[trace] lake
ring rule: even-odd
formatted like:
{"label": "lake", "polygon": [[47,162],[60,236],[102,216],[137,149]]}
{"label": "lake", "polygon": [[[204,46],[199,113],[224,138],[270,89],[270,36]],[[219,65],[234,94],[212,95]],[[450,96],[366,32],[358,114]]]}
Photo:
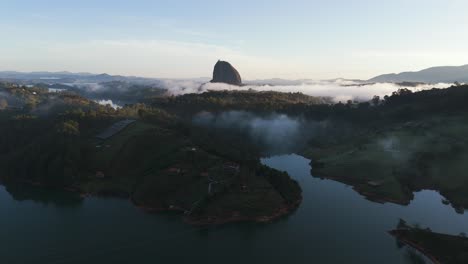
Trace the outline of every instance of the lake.
{"label": "lake", "polygon": [[468,214],[460,215],[452,208],[442,203],[442,197],[435,191],[420,191],[409,206],[375,203],[367,200],[347,186],[337,182],[315,178],[310,175],[309,160],[297,155],[284,155],[262,159],[263,164],[287,172],[301,184],[304,200],[298,210],[291,215],[269,224],[234,224],[207,228],[193,227],[183,223],[178,214],[148,214],[135,207],[127,200],[108,198],[92,198],[80,199],[73,194],[59,191],[42,190],[29,186],[0,187],[0,256],[3,263],[13,264],[18,263],[100,263],[255,263],[407,263],[407,250],[398,248],[395,239],[386,233],[394,228],[401,217],[411,224],[417,223],[434,231],[452,234],[468,233]]}

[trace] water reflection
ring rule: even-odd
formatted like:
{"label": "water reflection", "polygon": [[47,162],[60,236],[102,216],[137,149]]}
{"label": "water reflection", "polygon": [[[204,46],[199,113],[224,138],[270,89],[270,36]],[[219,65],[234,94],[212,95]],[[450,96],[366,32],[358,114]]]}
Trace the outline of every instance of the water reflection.
{"label": "water reflection", "polygon": [[321,180],[311,176],[309,160],[296,155],[284,155],[261,160],[264,164],[288,173],[298,181],[303,190],[304,201],[294,214],[269,224],[235,224],[205,228],[193,227],[182,222],[179,215],[167,214],[148,214],[140,210],[124,199],[82,198],[66,192],[53,192],[30,186],[7,186],[9,195],[0,187],[0,208],[6,217],[0,217],[0,248],[1,262],[10,264],[23,263],[134,263],[137,258],[139,263],[186,263],[190,262],[213,263],[312,263],[423,263],[405,247],[399,249],[394,237],[386,232],[394,229],[401,217],[410,224],[419,223],[424,227],[429,227],[436,232],[455,234],[468,231],[468,215],[457,215],[451,207],[441,203],[441,196],[435,191],[419,191],[409,206],[373,203],[365,199],[348,186],[331,180]]}
{"label": "water reflection", "polygon": [[6,185],[5,189],[11,196],[14,200],[19,201],[32,201],[44,205],[50,205],[61,208],[67,208],[80,207],[83,202],[83,198],[81,198],[79,194],[64,191],[64,190],[51,189],[29,185],[29,184],[12,183]]}
{"label": "water reflection", "polygon": [[424,264],[429,263],[431,262],[427,262],[425,257],[415,250],[411,248],[406,248],[404,255],[407,262],[407,263],[412,264]]}

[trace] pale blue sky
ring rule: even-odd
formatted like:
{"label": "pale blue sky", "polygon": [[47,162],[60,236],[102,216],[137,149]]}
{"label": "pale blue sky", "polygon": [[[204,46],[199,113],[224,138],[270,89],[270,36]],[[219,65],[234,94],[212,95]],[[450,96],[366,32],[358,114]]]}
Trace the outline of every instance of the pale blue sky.
{"label": "pale blue sky", "polygon": [[209,76],[217,58],[231,61],[246,79],[279,77],[286,78],[311,78],[315,79],[339,77],[354,78],[369,78],[381,73],[415,70],[437,65],[457,65],[468,64],[468,10],[468,1],[404,0],[380,1],[343,1],[334,0],[324,1],[300,0],[278,1],[233,0],[165,1],[152,0],[114,1],[85,0],[75,1],[0,0],[0,70],[36,71],[40,70],[57,71],[62,70],[174,78]]}

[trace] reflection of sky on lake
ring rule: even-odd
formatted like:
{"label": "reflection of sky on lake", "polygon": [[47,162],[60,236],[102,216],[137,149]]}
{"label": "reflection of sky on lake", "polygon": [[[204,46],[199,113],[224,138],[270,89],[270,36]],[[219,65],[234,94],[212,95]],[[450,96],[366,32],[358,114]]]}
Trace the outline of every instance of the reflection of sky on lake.
{"label": "reflection of sky on lake", "polygon": [[[207,228],[193,227],[183,223],[177,214],[146,214],[124,199],[102,198],[87,198],[73,206],[55,202],[53,193],[41,198],[40,192],[31,197],[21,192],[21,200],[15,200],[4,188],[0,187],[0,227],[0,251],[2,263],[16,264],[23,263],[133,263],[137,258],[139,263],[185,263],[189,262],[222,263],[372,263],[406,263],[406,249],[398,249],[395,239],[386,232],[396,227],[399,217],[435,231],[456,234],[468,231],[468,214],[458,215],[451,207],[442,204],[440,195],[432,191],[423,191],[416,194],[410,206],[373,203],[363,198],[350,187],[337,182],[312,177],[308,160],[296,155],[286,155],[262,160],[264,163],[278,169],[288,171],[300,184],[304,193],[304,201],[298,210],[291,215],[269,224],[235,224]],[[55,199],[63,200],[62,192]]]}

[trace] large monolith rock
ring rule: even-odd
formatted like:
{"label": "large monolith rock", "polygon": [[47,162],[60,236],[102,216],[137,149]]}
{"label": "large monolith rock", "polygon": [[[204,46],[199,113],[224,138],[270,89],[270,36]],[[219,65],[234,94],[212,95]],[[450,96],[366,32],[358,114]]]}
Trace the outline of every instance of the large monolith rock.
{"label": "large monolith rock", "polygon": [[239,87],[242,83],[241,77],[238,71],[229,63],[228,62],[219,60],[214,67],[212,83],[225,83],[233,85],[238,85]]}

